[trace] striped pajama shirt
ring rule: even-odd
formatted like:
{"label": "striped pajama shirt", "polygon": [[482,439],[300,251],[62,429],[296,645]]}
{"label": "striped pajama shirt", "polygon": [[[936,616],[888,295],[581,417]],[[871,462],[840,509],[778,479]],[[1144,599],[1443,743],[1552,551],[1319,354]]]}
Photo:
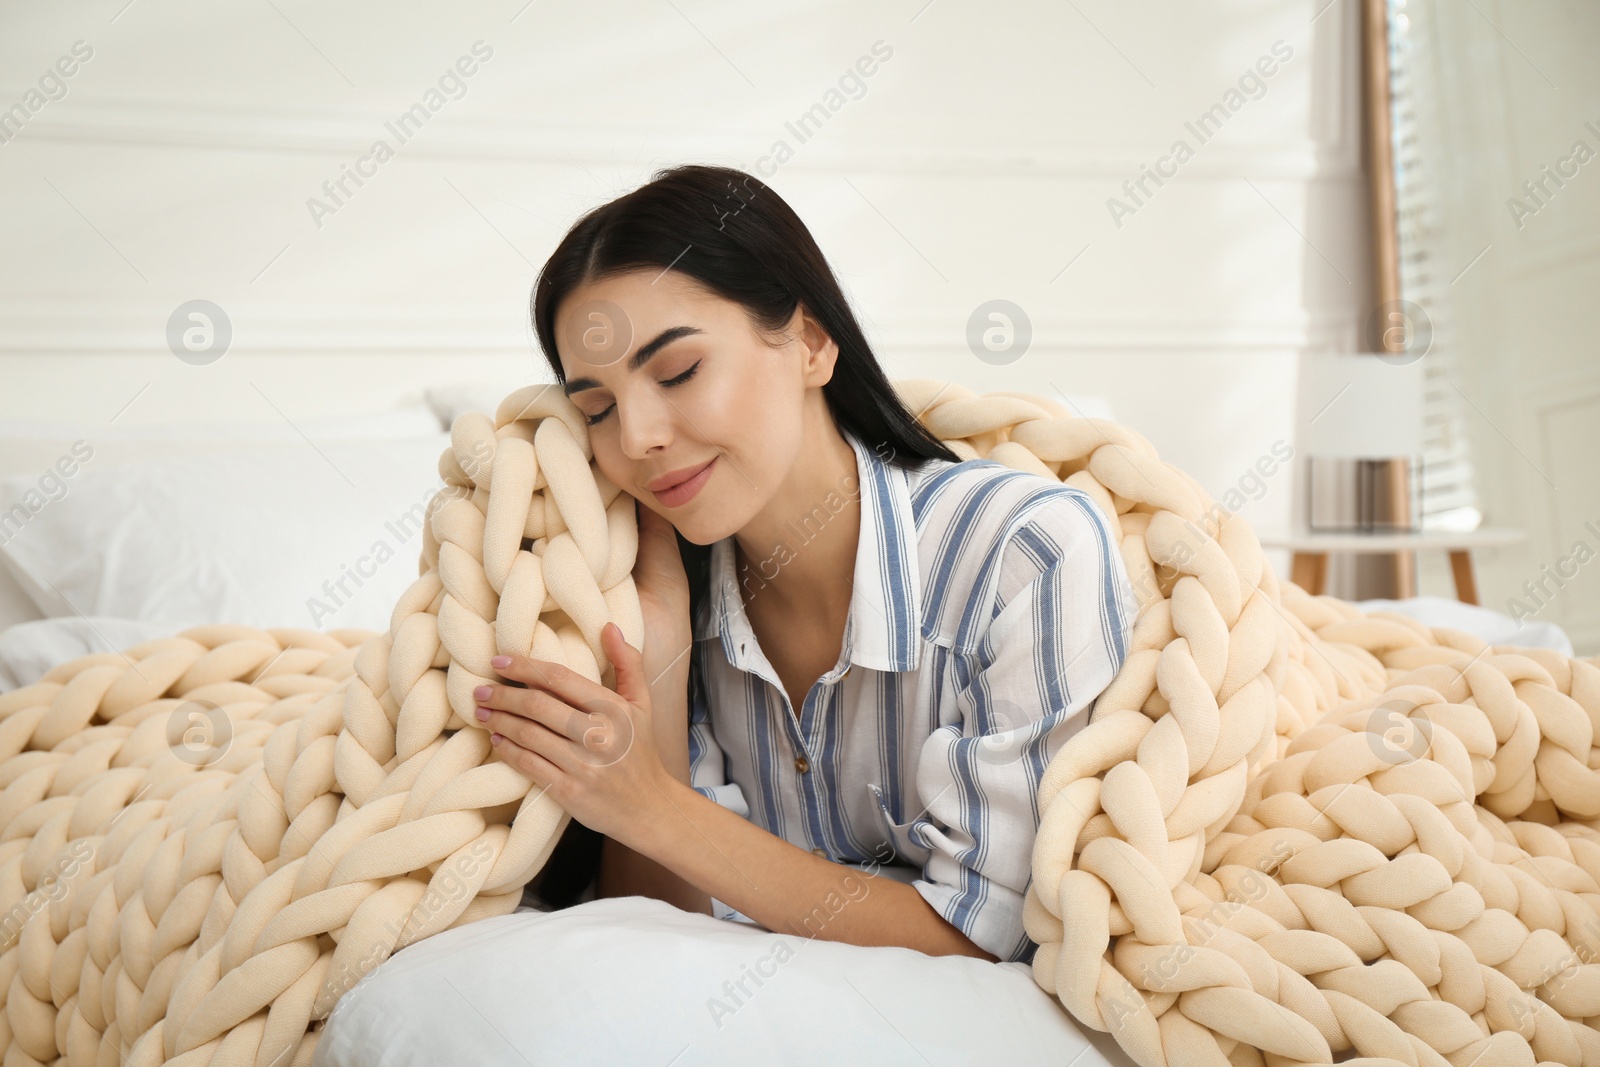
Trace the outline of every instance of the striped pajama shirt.
{"label": "striped pajama shirt", "polygon": [[755,570],[737,576],[732,536],[711,546],[709,591],[694,622],[689,745],[693,788],[781,838],[840,864],[892,863],[940,915],[1000,961],[1030,961],[1037,946],[1023,932],[1022,910],[1039,816],[1036,793],[1047,762],[1091,718],[1094,703],[1125,659],[1137,604],[1105,517],[1091,497],[1074,487],[989,460],[926,460],[909,470],[893,464],[889,445],[870,445],[844,430],[857,459],[857,479],[842,488],[860,499],[860,531],[848,619],[838,662],[810,687],[798,716],[752,630],[736,580],[754,595],[764,580]]}

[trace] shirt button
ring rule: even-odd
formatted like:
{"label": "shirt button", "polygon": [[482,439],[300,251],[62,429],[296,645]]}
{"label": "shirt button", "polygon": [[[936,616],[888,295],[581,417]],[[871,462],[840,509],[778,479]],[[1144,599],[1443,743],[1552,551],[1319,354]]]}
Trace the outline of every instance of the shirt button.
{"label": "shirt button", "polygon": [[809,763],[804,754],[796,757],[795,762],[795,766],[798,772],[805,773],[809,770]]}

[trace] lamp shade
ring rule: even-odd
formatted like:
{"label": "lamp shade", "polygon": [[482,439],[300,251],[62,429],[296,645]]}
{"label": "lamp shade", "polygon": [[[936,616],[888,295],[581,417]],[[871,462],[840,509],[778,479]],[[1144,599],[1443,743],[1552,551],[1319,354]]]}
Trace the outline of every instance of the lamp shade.
{"label": "lamp shade", "polygon": [[1297,437],[1303,454],[1323,457],[1372,458],[1420,456],[1423,450],[1423,367],[1420,359],[1400,364],[1371,353],[1336,354],[1306,354],[1300,359],[1297,395]]}

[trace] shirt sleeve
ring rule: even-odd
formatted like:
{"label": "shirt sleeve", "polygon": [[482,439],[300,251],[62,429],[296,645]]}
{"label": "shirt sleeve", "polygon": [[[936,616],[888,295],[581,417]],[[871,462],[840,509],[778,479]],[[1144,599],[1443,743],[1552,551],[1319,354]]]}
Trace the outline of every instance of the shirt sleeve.
{"label": "shirt sleeve", "polygon": [[1138,606],[1106,518],[1089,495],[1065,486],[1032,508],[1001,545],[999,577],[986,636],[973,654],[953,664],[961,719],[931,733],[919,752],[917,791],[927,813],[916,828],[930,854],[914,887],[940,915],[1000,961],[1030,962],[1037,946],[1023,931],[1023,901],[1031,876],[1031,856],[1040,818],[1037,802],[1039,784],[1049,760],[1089,721],[1094,700],[1109,684],[1124,660]]}
{"label": "shirt sleeve", "polygon": [[[713,734],[709,714],[709,704],[701,665],[697,661],[691,675],[688,742],[690,766],[690,784],[696,791],[745,818],[749,818],[748,804],[740,785],[729,781],[725,754]],[[698,648],[693,655],[699,660]]]}

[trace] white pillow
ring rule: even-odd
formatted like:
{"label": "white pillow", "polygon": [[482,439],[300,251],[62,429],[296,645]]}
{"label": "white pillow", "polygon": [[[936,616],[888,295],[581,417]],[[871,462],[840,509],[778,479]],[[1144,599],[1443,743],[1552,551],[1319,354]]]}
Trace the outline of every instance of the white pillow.
{"label": "white pillow", "polygon": [[190,444],[188,454],[105,467],[89,462],[63,480],[54,498],[41,493],[38,476],[23,474],[0,480],[0,513],[10,520],[0,538],[0,558],[46,617],[86,614],[171,623],[172,630],[219,621],[260,627],[351,628],[385,631],[395,603],[418,574],[424,503],[443,485],[436,468],[450,438],[434,429],[430,436],[287,442],[211,453],[205,440]]}
{"label": "white pillow", "polygon": [[118,652],[151,639],[172,636],[176,631],[167,623],[103,617],[75,617],[42,619],[20,623],[0,631],[0,693],[32,684],[55,666],[82,656],[104,652]]}
{"label": "white pillow", "polygon": [[[13,626],[24,622],[42,619],[42,614],[27,591],[20,586],[9,569],[0,562],[0,633]],[[4,529],[0,527],[0,541],[4,540]]]}
{"label": "white pillow", "polygon": [[1032,980],[1030,964],[1003,963],[788,935],[683,910],[653,898],[634,896],[597,900],[552,912],[521,910],[442,932],[399,951],[350,988],[333,1010],[319,1039],[313,1067],[428,1067],[453,1063],[686,1065],[1043,1063],[1127,1067],[1134,1063],[1108,1036],[1076,1025],[1063,1007]]}

